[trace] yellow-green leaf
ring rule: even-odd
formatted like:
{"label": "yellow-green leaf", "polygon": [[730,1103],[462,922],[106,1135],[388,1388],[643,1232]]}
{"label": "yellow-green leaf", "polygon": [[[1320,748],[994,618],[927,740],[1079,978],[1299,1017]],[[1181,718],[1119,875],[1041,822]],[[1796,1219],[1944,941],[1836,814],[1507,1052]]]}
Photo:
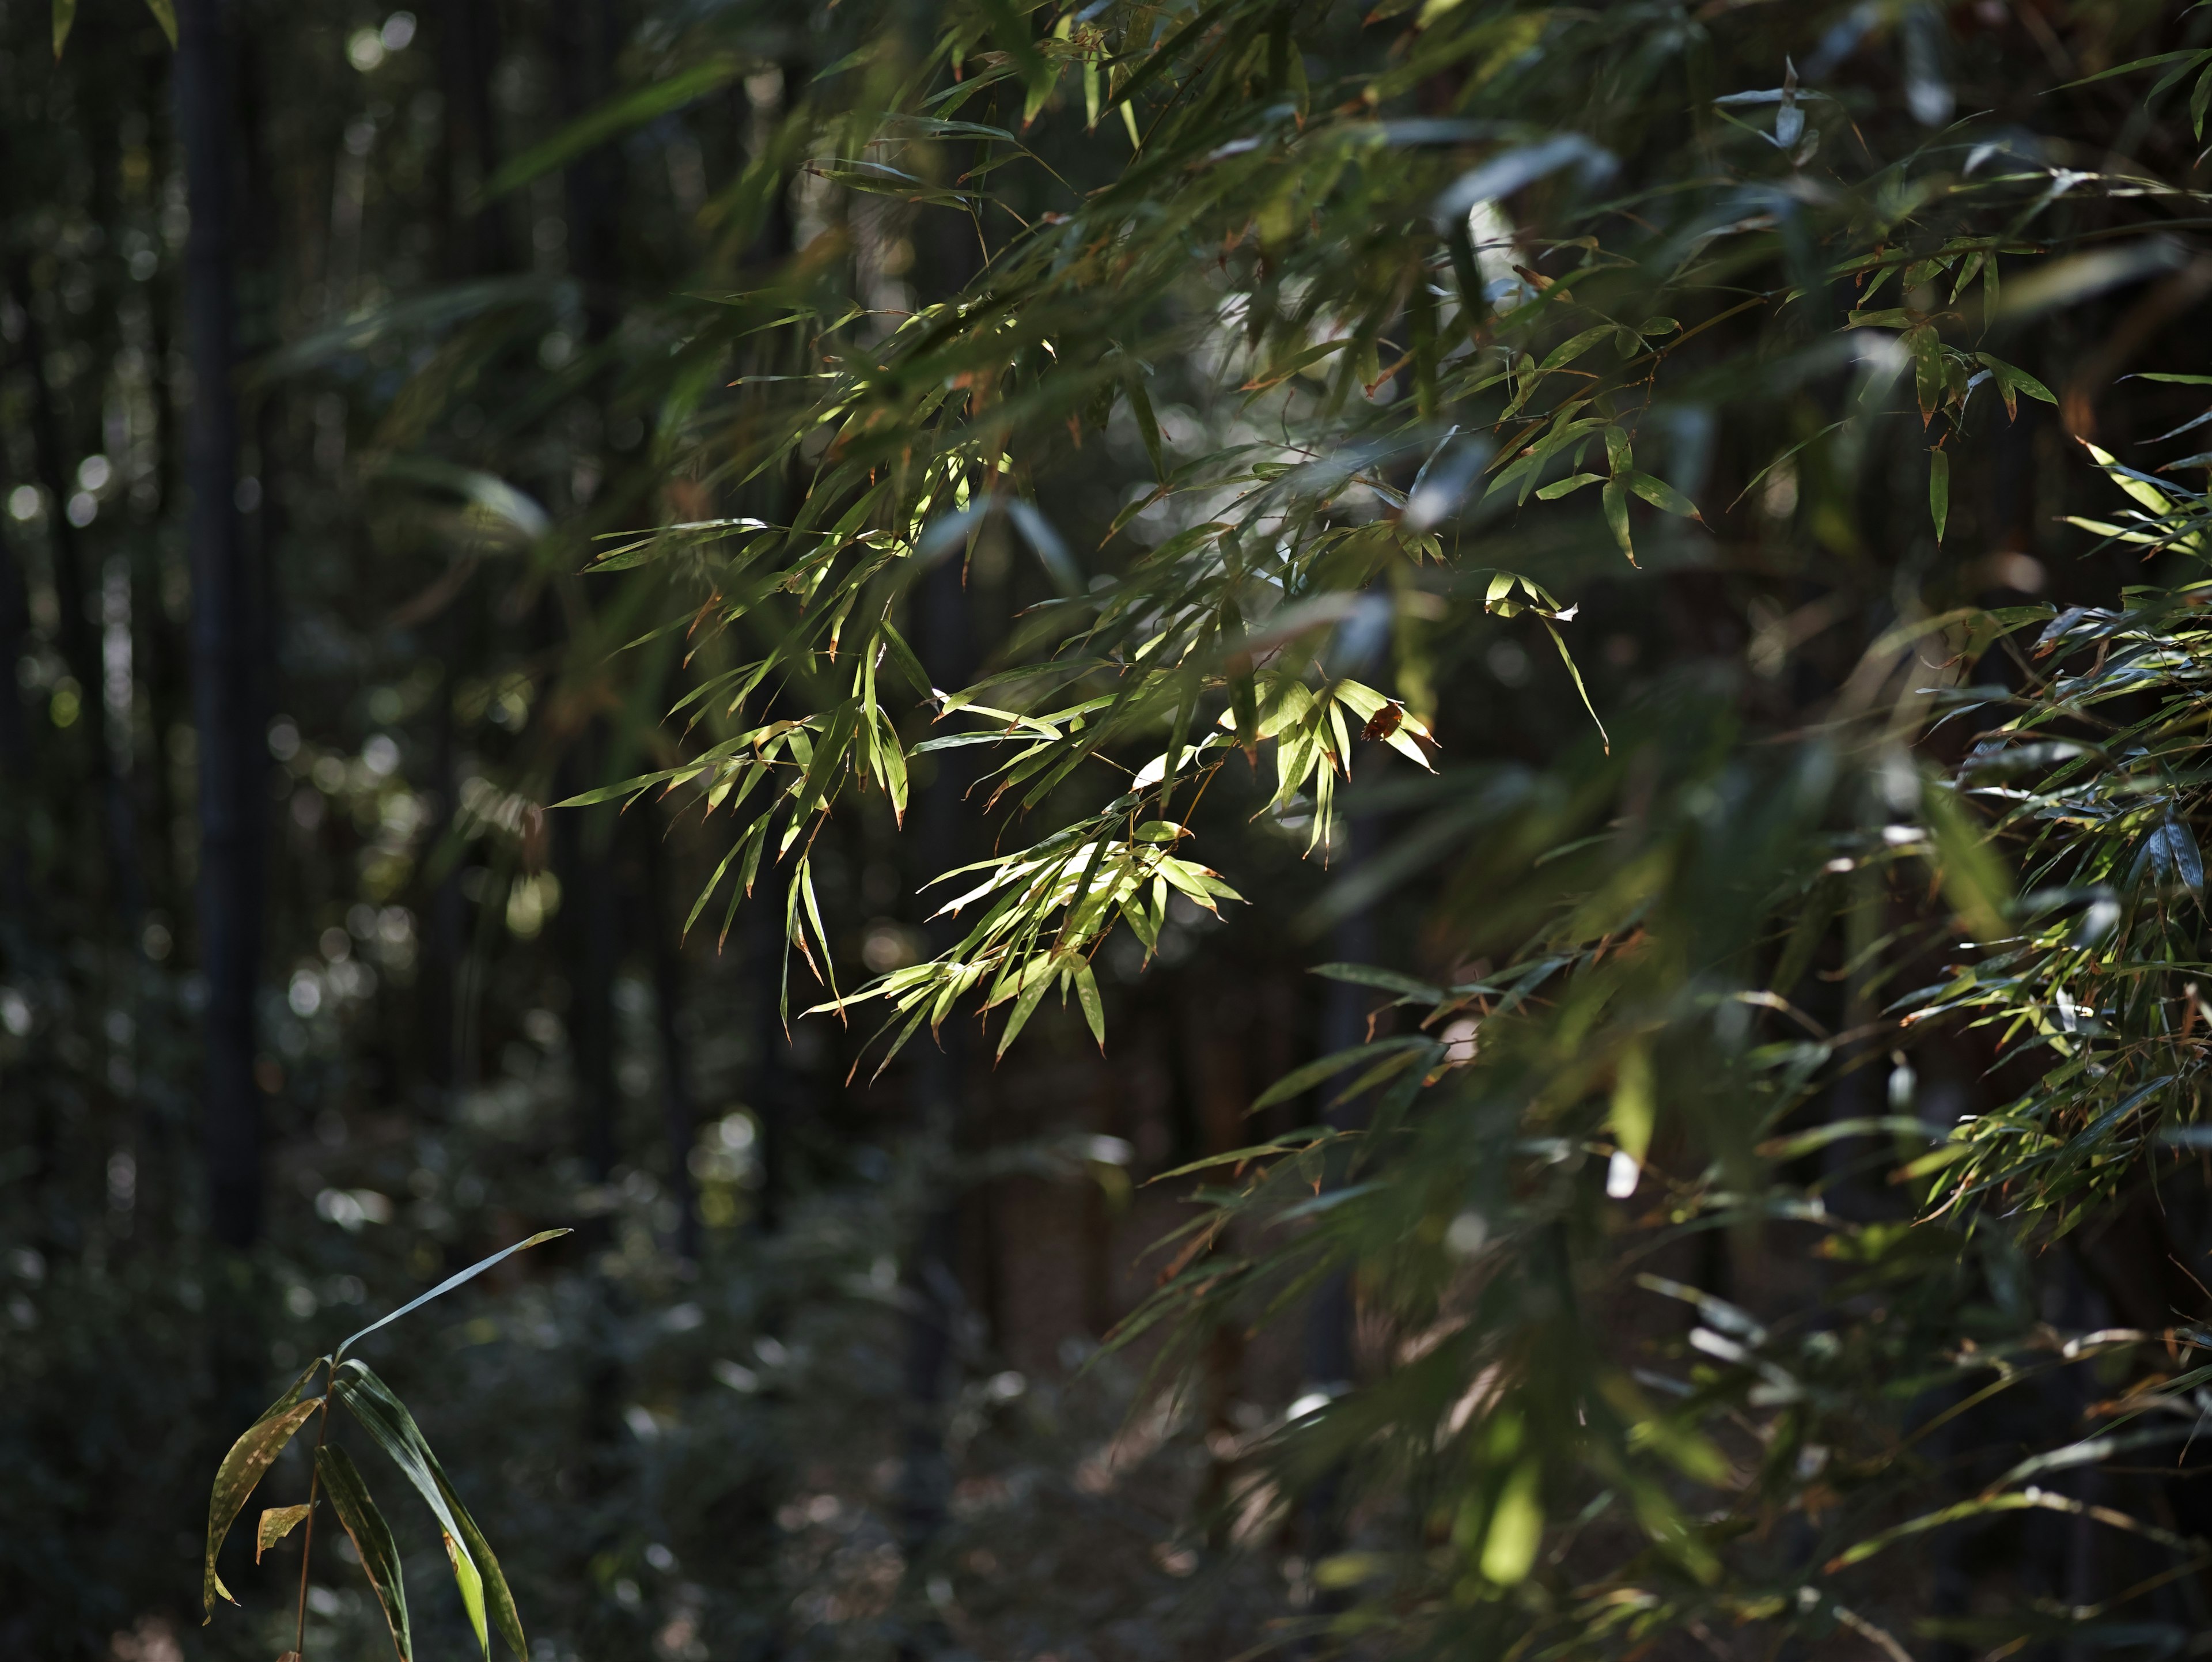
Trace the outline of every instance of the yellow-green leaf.
{"label": "yellow-green leaf", "polygon": [[490,1650],[487,1622],[483,1583],[465,1549],[450,1533],[441,1536],[460,1591],[466,1612],[482,1653],[488,1659]]}
{"label": "yellow-green leaf", "polygon": [[1617,1062],[1610,1111],[1610,1126],[1618,1148],[1641,1166],[1648,1151],[1656,1118],[1656,1089],[1653,1068],[1648,1050],[1640,1043],[1631,1046]]}
{"label": "yellow-green leaf", "polygon": [[1515,1585],[1525,1579],[1533,1566],[1541,1540],[1544,1516],[1540,1495],[1541,1465],[1534,1457],[1516,1466],[1493,1507],[1479,1565],[1485,1578],[1500,1585]]}
{"label": "yellow-green leaf", "polygon": [[210,1620],[217,1594],[236,1603],[216,1575],[216,1561],[224,1537],[263,1474],[301,1426],[325,1405],[322,1397],[287,1403],[256,1422],[236,1440],[222,1462],[211,1489],[204,1568],[204,1612]]}
{"label": "yellow-green leaf", "polygon": [[264,1509],[258,1520],[255,1557],[258,1564],[267,1550],[280,1542],[295,1527],[307,1518],[313,1510],[309,1503],[283,1507]]}

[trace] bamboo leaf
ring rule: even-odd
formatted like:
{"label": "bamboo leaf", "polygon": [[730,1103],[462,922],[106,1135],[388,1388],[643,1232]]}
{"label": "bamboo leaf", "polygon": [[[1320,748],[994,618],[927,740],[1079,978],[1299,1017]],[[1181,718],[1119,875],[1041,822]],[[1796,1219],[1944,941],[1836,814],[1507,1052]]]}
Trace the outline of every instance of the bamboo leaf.
{"label": "bamboo leaf", "polygon": [[482,1260],[443,1282],[428,1292],[348,1337],[333,1354],[333,1360],[342,1358],[351,1344],[463,1284],[513,1255],[548,1241],[574,1233],[569,1227],[559,1227],[538,1233]]}
{"label": "bamboo leaf", "polygon": [[325,1406],[322,1398],[317,1397],[283,1404],[258,1422],[239,1437],[221,1463],[210,1494],[204,1568],[204,1618],[210,1619],[216,1596],[237,1602],[216,1575],[216,1555],[228,1529],[262,1476],[303,1424]]}
{"label": "bamboo leaf", "polygon": [[1102,999],[1091,965],[1087,959],[1079,957],[1074,966],[1074,980],[1077,995],[1087,1024],[1096,1043],[1103,1053],[1105,1042],[1105,1022]]}
{"label": "bamboo leaf", "polygon": [[441,1536],[462,1597],[464,1607],[483,1655],[488,1659],[490,1653],[483,1582],[469,1553],[450,1533]]}
{"label": "bamboo leaf", "polygon": [[280,1542],[313,1512],[312,1505],[304,1503],[295,1506],[263,1510],[257,1528],[255,1560],[258,1564],[267,1550]]}
{"label": "bamboo leaf", "polygon": [[322,1487],[352,1542],[383,1612],[400,1662],[412,1662],[411,1631],[398,1553],[388,1525],[379,1512],[350,1457],[337,1445],[325,1444],[316,1450],[315,1463]]}
{"label": "bamboo leaf", "polygon": [[1636,563],[1632,542],[1626,485],[1623,480],[1615,478],[1606,484],[1601,493],[1604,512],[1609,527],[1620,548],[1633,566]]}
{"label": "bamboo leaf", "polygon": [[342,1364],[333,1379],[332,1395],[347,1408],[417,1490],[440,1525],[465,1602],[474,1599],[479,1641],[489,1653],[482,1613],[488,1594],[503,1634],[520,1656],[527,1657],[505,1577],[473,1521],[452,1490],[451,1484],[411,1414],[388,1385],[357,1358]]}
{"label": "bamboo leaf", "polygon": [[733,54],[716,54],[673,74],[614,97],[503,165],[483,189],[483,201],[493,201],[636,126],[646,125],[722,87],[745,73],[746,60]]}

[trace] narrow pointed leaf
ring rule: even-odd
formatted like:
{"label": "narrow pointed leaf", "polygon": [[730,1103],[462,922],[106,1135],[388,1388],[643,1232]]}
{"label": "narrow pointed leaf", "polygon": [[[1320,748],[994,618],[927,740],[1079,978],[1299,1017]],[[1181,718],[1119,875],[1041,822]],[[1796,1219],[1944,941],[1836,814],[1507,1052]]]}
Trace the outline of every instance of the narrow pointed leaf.
{"label": "narrow pointed leaf", "polygon": [[420,1493],[441,1526],[465,1603],[474,1598],[479,1608],[489,1607],[504,1637],[521,1658],[528,1654],[508,1584],[481,1531],[459,1500],[413,1416],[386,1384],[357,1358],[342,1366],[333,1385],[333,1391]]}
{"label": "narrow pointed leaf", "polygon": [[346,1529],[385,1615],[400,1662],[412,1662],[411,1633],[398,1555],[390,1528],[374,1502],[354,1463],[342,1447],[328,1444],[316,1450],[316,1467],[323,1486],[343,1526]]}
{"label": "narrow pointed leaf", "polygon": [[509,1257],[549,1240],[574,1233],[567,1227],[544,1231],[482,1260],[345,1339],[333,1355],[340,1358],[353,1343],[471,1279]]}
{"label": "narrow pointed leaf", "polygon": [[487,1624],[483,1582],[466,1549],[449,1533],[441,1537],[462,1597],[464,1605],[482,1653],[488,1659],[490,1654],[489,1638]]}
{"label": "narrow pointed leaf", "polygon": [[215,1573],[217,1554],[228,1529],[264,1473],[300,1428],[324,1405],[322,1397],[292,1403],[255,1423],[236,1440],[220,1465],[210,1495],[204,1571],[204,1612],[210,1620],[216,1595],[231,1598]]}

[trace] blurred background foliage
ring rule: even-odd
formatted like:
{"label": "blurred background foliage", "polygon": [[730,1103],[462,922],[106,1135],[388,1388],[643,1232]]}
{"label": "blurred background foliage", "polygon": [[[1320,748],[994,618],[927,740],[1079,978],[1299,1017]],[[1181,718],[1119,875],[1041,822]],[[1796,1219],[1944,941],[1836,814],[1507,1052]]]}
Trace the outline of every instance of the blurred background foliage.
{"label": "blurred background foliage", "polygon": [[[2205,11],[2109,0],[1778,6],[769,4],[461,0],[414,12],[184,0],[179,51],[137,4],[84,0],[58,61],[47,6],[13,3],[0,62],[0,617],[18,697],[0,702],[0,1641],[10,1653],[167,1662],[287,1648],[291,1544],[224,1570],[246,1610],[192,1625],[203,1488],[231,1434],[308,1358],[447,1272],[544,1227],[579,1229],[369,1343],[494,1541],[544,1657],[1231,1656],[1264,1644],[1488,1654],[2195,1653],[2208,1617],[2197,1369],[2211,1222],[2195,1087],[2203,956],[2199,433]],[[1066,926],[1060,888],[1017,869],[1009,934],[978,943],[923,885],[1068,833],[1093,872],[1186,855],[1208,870]],[[343,1551],[323,1553],[309,1593],[308,1654],[370,1658],[389,1642]],[[867,1020],[798,1014],[837,989],[966,1001],[890,1059]],[[400,1523],[425,1654],[469,1642],[434,1538]],[[752,827],[756,904],[729,908]]]}

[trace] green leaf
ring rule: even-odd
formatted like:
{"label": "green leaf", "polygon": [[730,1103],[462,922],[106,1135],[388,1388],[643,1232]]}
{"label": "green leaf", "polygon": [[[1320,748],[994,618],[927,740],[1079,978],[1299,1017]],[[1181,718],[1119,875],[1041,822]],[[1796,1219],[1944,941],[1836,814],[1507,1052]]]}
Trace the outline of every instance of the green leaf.
{"label": "green leaf", "polygon": [[412,1662],[411,1634],[398,1553],[388,1525],[379,1512],[352,1460],[340,1446],[326,1444],[316,1449],[316,1469],[336,1513],[351,1539],[386,1617],[400,1662]]}
{"label": "green leaf", "polygon": [[1700,513],[1691,500],[1666,482],[1649,473],[1637,472],[1629,477],[1630,486],[1638,496],[1663,511],[1703,523]]}
{"label": "green leaf", "polygon": [[284,1403],[259,1420],[238,1438],[220,1464],[210,1494],[204,1570],[204,1614],[210,1620],[217,1594],[234,1603],[237,1602],[216,1576],[216,1555],[228,1531],[261,1476],[303,1424],[325,1406],[322,1397]]}
{"label": "green leaf", "polygon": [[303,1503],[295,1506],[266,1509],[261,1513],[257,1529],[255,1561],[258,1564],[267,1550],[283,1540],[290,1531],[312,1513],[312,1504]]}
{"label": "green leaf", "polygon": [[504,164],[483,188],[483,199],[492,201],[623,133],[694,101],[745,73],[746,60],[732,55],[717,54],[666,77],[618,95],[571,123],[553,136]]}
{"label": "green leaf", "polygon": [[147,0],[148,8],[164,33],[171,47],[175,48],[178,43],[179,30],[173,0]]}
{"label": "green leaf", "polygon": [[1620,548],[1633,566],[1636,563],[1632,541],[1626,482],[1616,478],[1607,482],[1601,492],[1603,508],[1609,527]]}
{"label": "green leaf", "polygon": [[1016,1001],[995,1054],[997,1057],[1003,1057],[1052,985],[1054,976],[1048,973],[1036,973]]}
{"label": "green leaf", "polygon": [[2112,66],[2073,82],[2064,83],[2055,90],[2064,91],[2131,72],[2137,70],[2188,58],[2197,58],[2200,55],[2196,50],[2180,49],[2156,54]]}
{"label": "green leaf", "polygon": [[442,1282],[438,1286],[346,1338],[333,1354],[333,1360],[342,1357],[351,1344],[469,1281],[512,1255],[574,1232],[568,1227],[561,1227],[541,1232],[487,1257]]}
{"label": "green leaf", "polygon": [[1087,959],[1079,957],[1074,966],[1074,982],[1078,999],[1094,1040],[1103,1052],[1104,1048],[1105,1024],[1102,999],[1091,965]]}
{"label": "green leaf", "polygon": [[1131,362],[1124,365],[1123,378],[1128,400],[1156,479],[1165,481],[1167,474],[1163,458],[1160,429],[1146,387],[1142,368]]}
{"label": "green leaf", "polygon": [[53,52],[58,61],[61,58],[66,40],[73,25],[78,0],[53,0],[52,14],[52,33]]}
{"label": "green leaf", "polygon": [[1942,402],[1947,382],[1942,350],[1939,336],[1934,327],[1924,325],[1908,329],[1900,339],[1913,360],[1917,400],[1926,427]]}
{"label": "green leaf", "polygon": [[1394,992],[1410,1001],[1434,1004],[1443,1002],[1446,995],[1443,989],[1405,975],[1376,966],[1356,963],[1330,962],[1314,966],[1310,972],[1323,978]]}
{"label": "green leaf", "polygon": [[1936,538],[1940,544],[1944,536],[1949,503],[1949,472],[1948,454],[1941,449],[1931,451],[1929,457],[1929,510]]}
{"label": "green leaf", "polygon": [[1990,845],[1988,835],[1948,790],[1929,787],[1922,792],[1923,807],[1934,831],[1944,892],[1965,923],[1983,943],[2004,937],[2010,931],[2005,916],[2012,889],[2002,862]]}
{"label": "green leaf", "polygon": [[1540,489],[1534,493],[1537,500],[1548,502],[1559,500],[1592,484],[1603,482],[1604,476],[1589,472],[1581,472]]}
{"label": "green leaf", "polygon": [[1356,1066],[1410,1048],[1430,1046],[1432,1042],[1425,1036],[1401,1036],[1371,1044],[1353,1046],[1309,1062],[1282,1077],[1254,1101],[1248,1111],[1255,1112],[1300,1094]]}
{"label": "green leaf", "polygon": [[486,1580],[496,1583],[503,1598],[506,1586],[495,1561],[485,1575],[474,1562],[469,1537],[482,1538],[479,1531],[461,1527],[465,1511],[451,1499],[450,1484],[411,1414],[380,1377],[356,1358],[343,1363],[334,1375],[331,1391],[386,1453],[422,1497],[441,1525],[465,1602],[474,1598],[478,1612],[477,1632],[488,1654],[489,1645],[481,1618]]}
{"label": "green leaf", "polygon": [[1577,666],[1557,627],[1547,618],[1542,624],[1552,639],[1577,692],[1597,728],[1606,753],[1610,754],[1609,736],[1590,699]]}

